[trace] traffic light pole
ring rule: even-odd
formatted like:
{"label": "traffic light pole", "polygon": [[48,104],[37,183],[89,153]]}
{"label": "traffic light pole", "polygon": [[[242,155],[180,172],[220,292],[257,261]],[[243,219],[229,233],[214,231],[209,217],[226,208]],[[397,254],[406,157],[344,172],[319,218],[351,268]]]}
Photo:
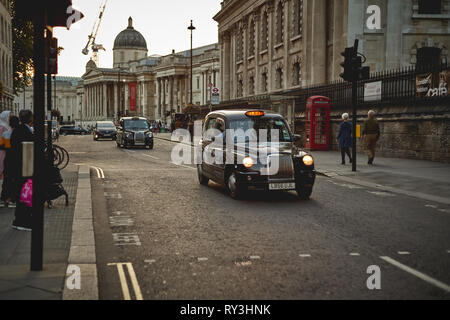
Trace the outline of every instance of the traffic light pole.
{"label": "traffic light pole", "polygon": [[356,136],[357,130],[357,109],[358,93],[357,80],[353,80],[352,85],[352,106],[353,110],[352,119],[352,132],[353,130],[352,139],[352,171],[355,172],[357,171],[357,140]]}

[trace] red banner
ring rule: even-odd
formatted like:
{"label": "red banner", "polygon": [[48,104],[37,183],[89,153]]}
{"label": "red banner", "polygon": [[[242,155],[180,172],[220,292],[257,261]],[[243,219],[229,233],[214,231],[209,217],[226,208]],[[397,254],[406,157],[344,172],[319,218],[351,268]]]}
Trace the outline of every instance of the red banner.
{"label": "red banner", "polygon": [[129,84],[130,102],[130,111],[136,111],[136,83],[134,82],[130,83]]}

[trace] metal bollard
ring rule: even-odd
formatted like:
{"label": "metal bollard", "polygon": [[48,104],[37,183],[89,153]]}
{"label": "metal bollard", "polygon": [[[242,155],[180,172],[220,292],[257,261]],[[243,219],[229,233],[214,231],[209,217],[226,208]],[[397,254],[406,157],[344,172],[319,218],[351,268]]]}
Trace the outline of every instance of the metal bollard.
{"label": "metal bollard", "polygon": [[34,142],[22,142],[22,174],[23,178],[28,178],[33,176],[34,174]]}

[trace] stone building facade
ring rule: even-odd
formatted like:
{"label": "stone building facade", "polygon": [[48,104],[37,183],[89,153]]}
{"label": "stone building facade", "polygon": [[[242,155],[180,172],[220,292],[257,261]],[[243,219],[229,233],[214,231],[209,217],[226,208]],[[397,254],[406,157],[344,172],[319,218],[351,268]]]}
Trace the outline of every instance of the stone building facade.
{"label": "stone building facade", "polygon": [[11,110],[13,107],[14,96],[13,83],[13,69],[12,46],[12,30],[10,0],[0,0],[0,92],[1,99],[0,102],[0,110]]}
{"label": "stone building facade", "polygon": [[[277,94],[286,90],[338,80],[342,69],[340,64],[343,60],[341,53],[348,46],[352,46],[356,37],[360,40],[360,50],[367,58],[367,65],[371,67],[371,71],[378,71],[428,63],[435,64],[448,61],[448,49],[450,45],[450,0],[400,0],[396,1],[380,0],[255,0],[242,1],[236,0],[224,0],[220,11],[214,18],[219,24],[219,41],[221,53],[222,91],[224,101],[263,94]],[[376,30],[372,28],[374,14],[379,26]]]}
{"label": "stone building facade", "polygon": [[[57,76],[52,78],[52,109],[60,111],[60,121],[67,122],[77,121],[79,118],[79,106],[77,103],[77,88],[78,84],[82,79],[78,77],[71,77]],[[19,114],[20,110],[27,109],[33,110],[33,85],[25,88],[25,90],[15,96],[14,103],[12,110],[15,115]],[[47,92],[45,88],[45,101],[47,101]]]}
{"label": "stone building facade", "polygon": [[[120,116],[128,115],[133,116],[142,116],[152,120],[160,120],[170,122],[169,112],[181,112],[190,102],[190,50],[179,52],[173,52],[167,56],[153,55],[147,56],[148,51],[147,44],[141,33],[134,29],[130,17],[127,28],[115,38],[113,68],[98,68],[91,59],[86,66],[86,73],[82,76],[83,82],[78,86],[77,100],[84,122],[94,122],[100,120],[116,120]],[[219,54],[218,43],[193,49],[193,104],[204,105],[210,103],[209,84],[216,86],[220,85],[219,72]]]}

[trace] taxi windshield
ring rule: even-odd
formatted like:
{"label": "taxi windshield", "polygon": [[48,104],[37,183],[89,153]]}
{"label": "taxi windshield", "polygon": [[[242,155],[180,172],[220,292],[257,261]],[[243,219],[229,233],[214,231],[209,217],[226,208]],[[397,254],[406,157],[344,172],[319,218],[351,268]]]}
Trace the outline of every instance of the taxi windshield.
{"label": "taxi windshield", "polygon": [[[292,142],[291,134],[288,127],[285,122],[281,119],[277,118],[262,118],[250,118],[238,120],[234,120],[230,121],[229,128],[236,131],[240,129],[246,132],[250,129],[254,129],[258,137],[245,137],[245,142],[252,141],[257,141],[261,138],[261,134],[260,130],[267,130],[266,142]],[[272,141],[272,130],[276,130],[278,133],[278,141]],[[273,138],[277,137],[275,135]]]}
{"label": "taxi windshield", "polygon": [[115,129],[115,125],[112,123],[100,123],[96,126],[99,128],[104,129]]}
{"label": "taxi windshield", "polygon": [[140,131],[148,130],[149,128],[147,121],[143,120],[125,120],[124,123],[124,128],[125,130]]}

